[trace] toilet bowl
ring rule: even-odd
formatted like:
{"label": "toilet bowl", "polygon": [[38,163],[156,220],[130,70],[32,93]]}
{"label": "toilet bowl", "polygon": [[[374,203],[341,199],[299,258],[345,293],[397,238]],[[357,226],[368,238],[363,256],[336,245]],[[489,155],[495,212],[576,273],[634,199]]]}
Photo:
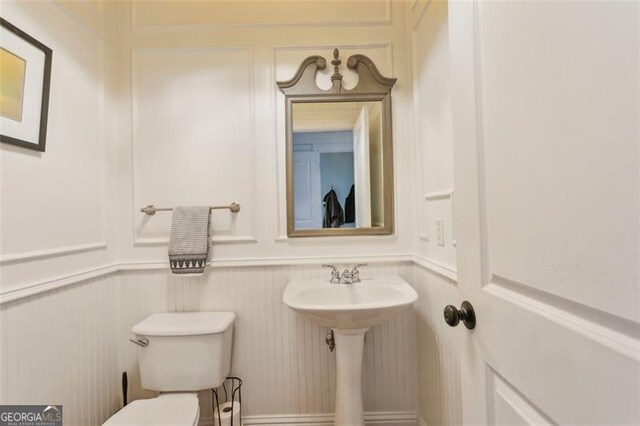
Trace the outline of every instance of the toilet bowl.
{"label": "toilet bowl", "polygon": [[198,426],[199,418],[199,403],[197,393],[170,393],[163,394],[155,398],[138,400],[132,402],[116,413],[103,424],[104,426],[147,425]]}
{"label": "toilet bowl", "polygon": [[232,335],[235,316],[232,312],[190,312],[188,313],[162,313],[154,314],[134,326],[131,331],[137,336],[132,341],[138,345],[137,352],[141,384],[142,388],[162,392],[158,397],[134,401],[124,407],[105,422],[105,426],[144,425],[160,425],[193,426],[198,424],[199,416],[199,404],[197,392],[201,390],[216,388],[222,385],[230,370]]}

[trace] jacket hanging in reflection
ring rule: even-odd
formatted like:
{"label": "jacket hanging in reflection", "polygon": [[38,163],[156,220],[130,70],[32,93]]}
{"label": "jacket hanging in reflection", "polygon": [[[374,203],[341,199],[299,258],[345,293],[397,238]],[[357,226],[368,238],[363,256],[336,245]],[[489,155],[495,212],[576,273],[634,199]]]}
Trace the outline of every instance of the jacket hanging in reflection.
{"label": "jacket hanging in reflection", "polygon": [[344,213],[342,207],[339,202],[336,192],[332,189],[323,197],[324,207],[323,228],[337,228],[341,227],[344,223]]}
{"label": "jacket hanging in reflection", "polygon": [[352,185],[350,191],[345,200],[345,223],[355,223],[355,185]]}

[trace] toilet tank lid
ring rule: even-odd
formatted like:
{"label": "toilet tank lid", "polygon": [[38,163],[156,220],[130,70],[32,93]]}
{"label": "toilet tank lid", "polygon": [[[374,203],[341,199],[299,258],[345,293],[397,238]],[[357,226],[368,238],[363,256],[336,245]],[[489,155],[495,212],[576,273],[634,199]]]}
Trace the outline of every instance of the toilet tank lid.
{"label": "toilet tank lid", "polygon": [[181,312],[179,313],[159,313],[153,314],[134,326],[132,332],[139,335],[164,336],[197,335],[220,333],[225,331],[233,324],[235,317],[234,312]]}

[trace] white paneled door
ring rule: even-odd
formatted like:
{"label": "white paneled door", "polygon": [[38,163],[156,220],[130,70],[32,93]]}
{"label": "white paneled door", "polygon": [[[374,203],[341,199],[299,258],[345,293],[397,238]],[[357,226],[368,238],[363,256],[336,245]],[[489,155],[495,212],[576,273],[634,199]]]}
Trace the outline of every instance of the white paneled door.
{"label": "white paneled door", "polygon": [[371,193],[370,170],[369,123],[369,116],[367,108],[363,107],[360,112],[353,129],[354,176],[355,189],[355,209],[356,227],[371,227]]}
{"label": "white paneled door", "polygon": [[[461,295],[473,305],[477,321],[475,329],[468,330],[461,325],[450,330],[461,338],[463,401],[465,424],[640,424],[639,174],[639,2],[500,2],[466,1],[449,3],[455,184],[456,191],[455,220]],[[460,308],[461,300],[451,302]]]}
{"label": "white paneled door", "polygon": [[295,229],[316,229],[322,227],[322,201],[321,186],[320,163],[320,155],[318,151],[296,151],[294,154],[294,162],[293,166],[294,174],[294,203],[295,225]]}

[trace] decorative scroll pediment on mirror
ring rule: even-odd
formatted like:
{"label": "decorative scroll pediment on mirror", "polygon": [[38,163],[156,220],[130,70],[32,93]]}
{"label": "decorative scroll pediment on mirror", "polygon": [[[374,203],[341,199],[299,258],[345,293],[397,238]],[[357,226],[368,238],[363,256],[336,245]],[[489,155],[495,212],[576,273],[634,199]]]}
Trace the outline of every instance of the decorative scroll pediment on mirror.
{"label": "decorative scroll pediment on mirror", "polygon": [[287,236],[294,237],[364,235],[384,235],[393,233],[394,215],[391,91],[397,79],[383,76],[370,58],[360,54],[350,55],[345,66],[358,74],[358,80],[354,88],[346,89],[343,85],[342,65],[337,48],[333,50],[331,86],[327,91],[316,84],[316,75],[327,67],[327,60],[318,54],[304,59],[291,79],[276,83],[285,96],[286,151]]}
{"label": "decorative scroll pediment on mirror", "polygon": [[356,86],[348,91],[342,86],[343,76],[338,69],[343,62],[339,59],[339,51],[336,47],[333,52],[334,57],[330,64],[334,67],[334,72],[331,77],[332,85],[330,89],[324,90],[318,87],[316,83],[316,72],[326,68],[327,62],[324,57],[317,55],[307,57],[300,65],[295,74],[290,80],[277,82],[278,87],[285,95],[340,94],[384,94],[389,93],[396,82],[397,78],[389,78],[382,75],[372,60],[363,54],[355,54],[350,56],[347,61],[347,68],[356,71],[360,79]]}

